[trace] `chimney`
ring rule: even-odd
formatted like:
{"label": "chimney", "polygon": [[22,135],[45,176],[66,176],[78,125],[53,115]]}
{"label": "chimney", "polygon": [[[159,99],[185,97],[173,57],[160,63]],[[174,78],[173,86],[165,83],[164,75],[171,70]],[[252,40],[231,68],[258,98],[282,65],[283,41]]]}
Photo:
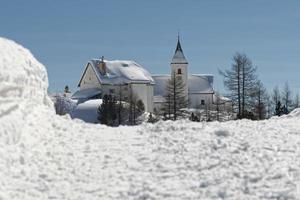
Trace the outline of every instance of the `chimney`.
{"label": "chimney", "polygon": [[99,64],[98,67],[101,74],[102,75],[106,75],[106,65],[104,61],[104,56],[102,56]]}

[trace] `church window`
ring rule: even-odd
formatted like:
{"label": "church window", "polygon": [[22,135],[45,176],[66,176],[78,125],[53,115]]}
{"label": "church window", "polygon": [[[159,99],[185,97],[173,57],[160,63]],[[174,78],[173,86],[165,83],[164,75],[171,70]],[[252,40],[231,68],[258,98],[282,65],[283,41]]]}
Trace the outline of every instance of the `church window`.
{"label": "church window", "polygon": [[201,100],[201,105],[205,105],[205,100]]}
{"label": "church window", "polygon": [[177,74],[182,74],[180,67],[177,71]]}

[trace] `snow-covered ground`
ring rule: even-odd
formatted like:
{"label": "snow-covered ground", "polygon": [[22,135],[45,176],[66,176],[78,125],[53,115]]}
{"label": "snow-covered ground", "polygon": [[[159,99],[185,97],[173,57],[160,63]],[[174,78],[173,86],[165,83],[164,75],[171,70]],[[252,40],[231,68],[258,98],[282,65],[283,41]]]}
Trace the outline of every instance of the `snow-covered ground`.
{"label": "snow-covered ground", "polygon": [[186,121],[168,122],[159,122],[155,124],[144,124],[140,126],[112,128],[101,125],[88,124],[81,121],[55,115],[52,103],[47,95],[48,80],[45,68],[33,57],[29,51],[9,40],[0,38],[0,199],[85,199],[89,200],[96,199],[300,199],[300,109],[287,116],[259,122],[245,120],[222,123],[195,123]]}

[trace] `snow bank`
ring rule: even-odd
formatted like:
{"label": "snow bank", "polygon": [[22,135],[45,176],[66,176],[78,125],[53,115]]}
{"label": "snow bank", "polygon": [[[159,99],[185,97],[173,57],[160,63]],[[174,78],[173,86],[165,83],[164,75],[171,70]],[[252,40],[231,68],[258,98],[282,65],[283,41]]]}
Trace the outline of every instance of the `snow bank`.
{"label": "snow bank", "polygon": [[111,128],[100,125],[87,124],[79,120],[72,121],[68,116],[61,117],[54,114],[54,110],[46,94],[47,84],[47,76],[44,67],[33,58],[29,51],[6,39],[0,39],[0,46],[0,157],[0,199],[89,199],[247,199],[300,199],[300,118],[297,113],[285,118],[274,118],[268,121],[255,122],[247,120],[236,121],[225,123],[194,123],[186,121],[170,122],[159,122],[155,124],[146,124],[136,127],[129,127]]}
{"label": "snow bank", "polygon": [[98,108],[102,103],[102,99],[92,99],[87,101],[86,101],[83,103],[78,104],[75,108],[70,114],[71,118],[75,118],[80,119],[86,122],[91,123],[97,123],[99,122],[98,117]]}
{"label": "snow bank", "polygon": [[0,119],[1,135],[6,135],[5,142],[16,142],[20,136],[21,129],[25,124],[29,112],[37,106],[45,106],[49,107],[51,104],[46,92],[48,87],[48,82],[46,70],[32,55],[28,50],[12,41],[0,37],[0,101],[1,105],[0,110]]}

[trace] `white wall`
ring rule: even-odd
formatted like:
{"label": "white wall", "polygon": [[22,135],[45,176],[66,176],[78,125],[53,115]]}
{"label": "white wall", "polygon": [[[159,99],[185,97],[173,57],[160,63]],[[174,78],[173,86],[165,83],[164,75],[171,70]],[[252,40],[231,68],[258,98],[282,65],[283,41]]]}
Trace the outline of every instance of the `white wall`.
{"label": "white wall", "polygon": [[189,107],[194,108],[195,108],[201,104],[201,100],[204,100],[205,102],[205,104],[212,104],[213,102],[213,95],[211,94],[189,94]]}
{"label": "white wall", "polygon": [[153,112],[153,85],[147,84],[131,84],[131,86],[133,93],[137,95],[139,99],[141,99],[143,102],[145,107],[145,111],[149,112]]}
{"label": "white wall", "polygon": [[89,63],[86,71],[80,84],[80,89],[95,88],[95,87],[100,88],[101,88],[101,86],[95,74],[95,73]]}

